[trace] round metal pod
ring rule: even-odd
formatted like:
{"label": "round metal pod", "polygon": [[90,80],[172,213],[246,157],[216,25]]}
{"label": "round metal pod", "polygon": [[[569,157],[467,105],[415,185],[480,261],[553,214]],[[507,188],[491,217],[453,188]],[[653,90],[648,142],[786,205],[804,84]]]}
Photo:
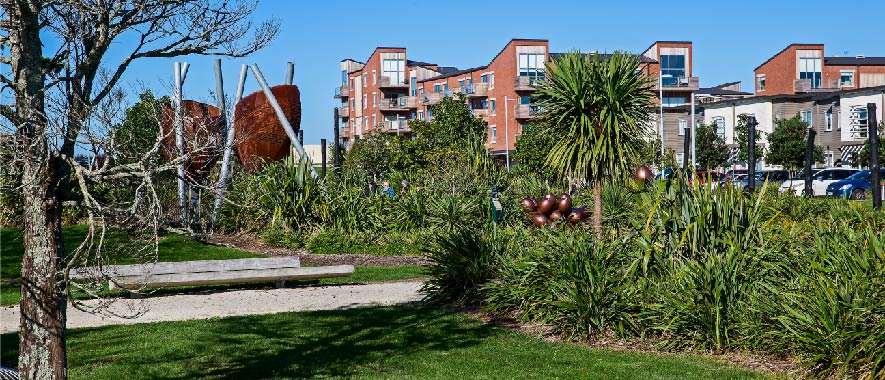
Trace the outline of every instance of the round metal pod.
{"label": "round metal pod", "polygon": [[537,206],[537,202],[535,199],[531,198],[524,198],[520,203],[524,210],[528,212],[531,212],[536,210]]}
{"label": "round metal pod", "polygon": [[554,199],[555,197],[556,196],[552,193],[546,193],[543,197],[543,199]]}
{"label": "round metal pod", "polygon": [[562,213],[566,213],[571,209],[572,203],[572,199],[570,195],[568,194],[561,194],[559,198],[558,206],[558,210]]}
{"label": "round metal pod", "polygon": [[638,167],[634,173],[634,178],[637,180],[649,180],[653,178],[654,176],[653,172],[646,166],[642,165]]}
{"label": "round metal pod", "polygon": [[539,213],[536,213],[532,214],[532,220],[535,225],[539,227],[541,227],[549,223],[549,219],[544,215]]}
{"label": "round metal pod", "polygon": [[550,220],[553,221],[557,221],[563,218],[563,214],[558,210],[555,210],[551,212],[550,216]]}
{"label": "round metal pod", "polygon": [[538,206],[537,211],[545,215],[549,215],[550,213],[554,208],[556,204],[555,200],[551,198],[547,199],[542,200]]}
{"label": "round metal pod", "polygon": [[568,214],[567,218],[568,222],[574,224],[578,223],[582,220],[580,215],[577,211],[573,211]]}

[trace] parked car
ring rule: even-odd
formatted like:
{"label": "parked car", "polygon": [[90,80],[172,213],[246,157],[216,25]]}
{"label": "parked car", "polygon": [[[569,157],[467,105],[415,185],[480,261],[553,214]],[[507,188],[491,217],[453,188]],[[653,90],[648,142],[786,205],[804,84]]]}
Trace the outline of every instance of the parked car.
{"label": "parked car", "polygon": [[[843,180],[834,182],[829,185],[826,190],[826,195],[830,196],[855,200],[865,200],[872,190],[871,177],[872,172],[869,170],[861,170]],[[880,169],[880,180],[885,181],[885,168]],[[883,192],[883,198],[885,198],[885,192]]]}
{"label": "parked car", "polygon": [[[812,196],[825,196],[828,186],[834,182],[843,180],[858,172],[860,169],[844,168],[831,168],[814,171],[812,173]],[[786,193],[796,195],[800,195],[804,193],[804,173],[800,172],[789,181],[783,183],[779,189],[780,193]]]}
{"label": "parked car", "polygon": [[[790,180],[790,173],[786,170],[764,170],[755,173],[755,186],[760,187],[767,182],[769,186],[779,186],[784,182]],[[740,189],[746,187],[748,183],[748,176],[744,176],[741,180],[732,181],[733,186]]]}
{"label": "parked car", "polygon": [[695,173],[696,177],[695,178],[693,174],[692,183],[698,183],[696,184],[704,185],[708,183],[712,186],[717,186],[722,181],[726,180],[727,174],[715,171],[700,171]]}

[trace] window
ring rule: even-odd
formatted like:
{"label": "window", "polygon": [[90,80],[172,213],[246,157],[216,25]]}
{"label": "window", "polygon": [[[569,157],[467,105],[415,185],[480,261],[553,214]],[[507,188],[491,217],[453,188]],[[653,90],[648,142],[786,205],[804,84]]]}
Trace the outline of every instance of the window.
{"label": "window", "polygon": [[854,80],[855,72],[852,70],[842,70],[840,74],[840,87],[854,87]]}
{"label": "window", "polygon": [[347,85],[347,72],[346,70],[342,70],[341,73],[341,82],[342,86]]}
{"label": "window", "polygon": [[494,73],[495,72],[493,72],[489,74],[489,89],[494,89],[495,82]]}
{"label": "window", "polygon": [[373,107],[377,107],[377,93],[373,92]]}
{"label": "window", "polygon": [[366,109],[367,107],[368,102],[367,99],[367,94],[364,94],[363,97],[363,109]]}
{"label": "window", "polygon": [[417,115],[415,111],[412,111],[410,114],[410,119],[415,119]]}
{"label": "window", "polygon": [[448,92],[449,88],[447,83],[444,83],[443,86],[443,92]]}
{"label": "window", "polygon": [[480,107],[478,108],[483,109],[487,109],[489,108],[489,104],[488,100],[484,99],[481,102]]}
{"label": "window", "polygon": [[520,96],[520,104],[530,104],[532,103],[532,99],[531,96]]}
{"label": "window", "polygon": [[372,73],[373,85],[377,84],[377,72],[376,70],[372,70]]}
{"label": "window", "polygon": [[372,115],[372,125],[374,128],[377,124],[376,117],[376,115]]}
{"label": "window", "polygon": [[424,112],[422,111],[418,111],[417,113],[417,117],[419,120],[423,120],[424,118]]}
{"label": "window", "polygon": [[811,110],[804,110],[800,112],[801,119],[810,127],[814,126],[813,125],[812,112]]}
{"label": "window", "polygon": [[765,91],[765,76],[766,75],[762,74],[761,75],[757,75],[757,81],[756,79],[757,85],[757,91]]}
{"label": "window", "polygon": [[361,76],[363,77],[362,81],[363,83],[363,87],[367,87],[368,80],[367,73],[365,73]]}
{"label": "window", "polygon": [[825,167],[833,167],[834,165],[834,153],[831,151],[829,151],[824,154]]}
{"label": "window", "polygon": [[351,90],[354,86],[354,78],[351,78],[350,80],[350,84]]}
{"label": "window", "polygon": [[464,80],[460,80],[459,79],[458,84],[460,88],[464,88]]}
{"label": "window", "polygon": [[410,80],[410,95],[412,96],[416,96],[417,94],[417,77],[411,77]]}
{"label": "window", "polygon": [[437,85],[434,85],[434,92],[437,93],[441,92],[441,86],[439,84],[435,84]]}
{"label": "window", "polygon": [[832,109],[828,110],[827,111],[825,115],[825,131],[832,131]]}
{"label": "window", "polygon": [[687,125],[687,121],[683,119],[681,120],[679,120],[678,133],[679,136],[684,136],[685,134],[685,130]]}
{"label": "window", "polygon": [[664,97],[662,103],[663,106],[668,107],[684,105],[685,103],[685,98],[683,97]]}
{"label": "window", "polygon": [[405,73],[404,68],[405,68],[403,59],[383,59],[382,62],[382,76],[389,78],[389,83],[392,85],[397,84],[395,85],[405,84]]}
{"label": "window", "polygon": [[775,115],[775,120],[782,120],[783,118],[783,112],[781,111],[777,111]]}
{"label": "window", "polygon": [[[686,77],[686,62],[685,55],[660,55],[661,79],[663,86],[678,86]],[[663,77],[668,75],[671,77]]]}
{"label": "window", "polygon": [[355,105],[355,101],[356,100],[352,99],[350,101],[350,107],[351,109],[355,109],[354,103]]}
{"label": "window", "polygon": [[496,139],[497,135],[496,125],[491,125],[490,127],[491,133],[490,142],[492,143],[496,143]]}
{"label": "window", "polygon": [[489,115],[493,116],[496,115],[496,99],[490,99],[489,102]]}
{"label": "window", "polygon": [[489,75],[488,74],[484,74],[480,76],[481,82],[482,83],[488,83],[489,79]]}
{"label": "window", "polygon": [[720,138],[724,139],[725,137],[725,118],[720,116],[712,118],[712,122],[716,127],[716,133]]}
{"label": "window", "polygon": [[811,83],[811,88],[821,88],[821,58],[799,58],[799,79],[809,79]]}
{"label": "window", "polygon": [[533,80],[538,79],[543,79],[545,74],[544,59],[545,54],[539,53],[520,53],[518,56],[518,76],[523,77],[528,77]]}

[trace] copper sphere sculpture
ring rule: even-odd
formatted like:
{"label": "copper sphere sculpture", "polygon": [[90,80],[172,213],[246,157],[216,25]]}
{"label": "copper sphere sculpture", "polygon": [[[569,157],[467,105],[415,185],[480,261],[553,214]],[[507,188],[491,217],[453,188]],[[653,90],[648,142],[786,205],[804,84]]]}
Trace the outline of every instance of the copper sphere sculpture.
{"label": "copper sphere sculpture", "polygon": [[564,194],[557,195],[549,193],[542,196],[542,200],[538,202],[533,198],[524,198],[520,204],[530,217],[532,223],[539,227],[555,222],[566,222],[573,225],[583,220],[587,217],[587,207],[571,208],[572,202],[570,195]]}
{"label": "copper sphere sculpture", "polygon": [[644,165],[640,165],[636,170],[634,174],[634,178],[637,180],[649,180],[653,178],[654,176],[653,172],[646,166]]}
{"label": "copper sphere sculpture", "polygon": [[570,195],[568,194],[561,194],[558,203],[557,208],[560,213],[566,213],[571,209],[572,203],[572,199]]}
{"label": "copper sphere sculpture", "polygon": [[523,207],[524,211],[531,212],[535,211],[537,207],[537,201],[533,198],[524,198],[521,202],[521,206]]}

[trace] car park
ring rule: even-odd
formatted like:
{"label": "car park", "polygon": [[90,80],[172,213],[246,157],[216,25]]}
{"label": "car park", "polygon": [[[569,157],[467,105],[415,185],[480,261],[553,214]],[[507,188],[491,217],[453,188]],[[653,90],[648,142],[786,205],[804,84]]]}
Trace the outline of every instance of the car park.
{"label": "car park", "polygon": [[[825,196],[828,186],[835,182],[843,180],[858,172],[860,169],[846,168],[829,168],[812,172],[812,191],[811,196]],[[800,195],[804,194],[805,187],[804,174],[801,172],[790,180],[785,182],[780,186],[779,191],[781,193]]]}
{"label": "car park", "polygon": [[[784,170],[764,170],[755,173],[755,185],[760,188],[764,183],[768,183],[769,186],[779,186],[784,182],[790,180],[790,175],[788,171]],[[748,184],[748,176],[745,176],[739,180],[733,180],[732,185],[739,189],[745,188]]]}

